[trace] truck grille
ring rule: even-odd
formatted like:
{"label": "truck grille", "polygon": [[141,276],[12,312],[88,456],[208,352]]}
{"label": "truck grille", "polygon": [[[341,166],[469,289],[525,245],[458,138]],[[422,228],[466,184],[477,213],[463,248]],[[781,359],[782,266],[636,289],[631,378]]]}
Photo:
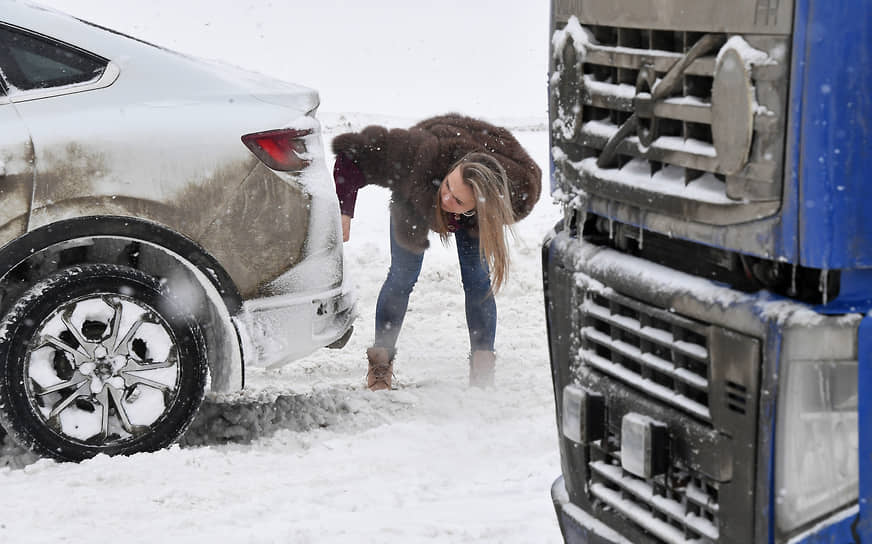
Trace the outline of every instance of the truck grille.
{"label": "truck grille", "polygon": [[655,537],[658,543],[680,544],[714,542],[718,540],[718,494],[719,488],[718,483],[674,462],[664,474],[647,479],[642,479],[626,472],[620,467],[620,447],[616,436],[610,434],[608,438],[591,444],[590,489],[594,497]]}
{"label": "truck grille", "polygon": [[[740,315],[756,316],[756,309],[742,296],[728,301],[679,272],[663,269],[577,237],[577,232],[563,231],[552,241],[546,285],[550,301],[558,298],[567,305],[568,319],[553,319],[549,335],[559,420],[564,439],[561,444],[566,486],[573,503],[636,543],[752,543],[754,511],[759,402],[761,397],[761,354],[767,339],[753,336],[750,330],[734,330]],[[645,435],[644,446],[634,439]]]}
{"label": "truck grille", "polygon": [[[552,69],[552,139],[567,160],[562,165],[565,179],[578,179],[586,193],[709,224],[728,224],[766,216],[778,211],[770,202],[779,201],[784,121],[783,106],[775,96],[786,92],[782,65],[761,51],[757,64],[751,64],[749,85],[730,87],[724,103],[744,92],[754,94],[734,114],[747,116],[747,123],[739,122],[735,126],[723,106],[719,115],[713,107],[713,89],[716,85],[718,55],[731,36],[727,34],[586,25],[571,32],[557,30]],[[671,89],[664,95],[654,89],[658,86]],[[663,81],[675,79],[675,84],[665,85]]]}
{"label": "truck grille", "polygon": [[708,326],[612,292],[604,295],[588,289],[585,293],[581,319],[581,357],[584,363],[701,419],[710,422],[709,397],[709,373]]}
{"label": "truck grille", "polygon": [[[588,50],[583,67],[584,106],[581,131],[583,152],[587,156],[598,157],[606,142],[630,116],[635,110],[634,101],[641,68],[647,64],[653,67],[653,73],[664,74],[703,34],[589,26],[599,45]],[[620,168],[636,158],[644,158],[652,174],[669,165],[681,167],[685,182],[690,182],[708,172],[716,175],[714,179],[723,182],[724,178],[718,171],[716,152],[713,146],[711,123],[711,95],[715,60],[712,55],[693,62],[685,71],[681,85],[675,96],[655,106],[656,124],[646,123],[656,144],[644,152],[628,142],[619,151],[614,165]],[[641,87],[650,92],[650,86],[646,83]],[[726,41],[726,36],[720,36],[721,42]]]}

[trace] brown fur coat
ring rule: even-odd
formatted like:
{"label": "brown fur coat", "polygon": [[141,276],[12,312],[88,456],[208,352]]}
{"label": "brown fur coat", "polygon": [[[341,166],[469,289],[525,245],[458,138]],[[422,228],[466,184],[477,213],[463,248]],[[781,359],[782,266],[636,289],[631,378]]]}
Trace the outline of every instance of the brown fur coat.
{"label": "brown fur coat", "polygon": [[381,126],[368,126],[359,132],[342,134],[334,138],[332,145],[333,153],[344,155],[356,163],[366,178],[366,183],[387,187],[392,190],[391,209],[392,220],[397,227],[397,241],[408,250],[420,253],[428,247],[428,232],[432,229],[435,216],[436,194],[439,186],[453,164],[469,152],[482,151],[491,153],[500,161],[507,173],[515,219],[519,220],[528,215],[538,200],[541,190],[541,170],[508,130],[479,120],[454,114],[449,114],[422,121],[408,129],[387,129]]}

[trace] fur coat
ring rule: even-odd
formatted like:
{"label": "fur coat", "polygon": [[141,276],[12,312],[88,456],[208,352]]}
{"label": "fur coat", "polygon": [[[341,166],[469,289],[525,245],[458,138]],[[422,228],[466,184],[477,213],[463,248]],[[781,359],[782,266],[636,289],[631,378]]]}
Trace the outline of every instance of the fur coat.
{"label": "fur coat", "polygon": [[[478,151],[488,152],[498,159],[507,173],[511,200],[516,221],[528,215],[538,200],[541,190],[541,170],[508,130],[479,120],[454,114],[447,114],[422,121],[408,129],[390,129],[380,126],[369,126],[358,132],[341,134],[332,140],[332,150],[337,156],[341,154],[353,161],[363,174],[367,183],[388,187],[392,192],[390,211],[398,243],[408,250],[421,254],[428,246],[428,233],[433,228],[436,208],[436,194],[442,181],[454,163],[469,152]],[[471,226],[475,230],[474,220]]]}

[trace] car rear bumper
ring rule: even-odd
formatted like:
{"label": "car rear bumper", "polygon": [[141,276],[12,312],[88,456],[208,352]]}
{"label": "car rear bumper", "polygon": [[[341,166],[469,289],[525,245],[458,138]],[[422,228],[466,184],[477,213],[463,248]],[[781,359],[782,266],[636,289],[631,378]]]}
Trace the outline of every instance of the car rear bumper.
{"label": "car rear bumper", "polygon": [[261,367],[273,367],[280,366],[340,340],[350,329],[356,314],[356,295],[344,285],[334,289],[318,292],[288,294],[254,299],[245,302],[241,313],[233,318],[242,341],[244,364]]}
{"label": "car rear bumper", "polygon": [[630,541],[571,502],[564,485],[564,479],[561,475],[552,485],[551,494],[561,531],[566,544],[630,544]]}

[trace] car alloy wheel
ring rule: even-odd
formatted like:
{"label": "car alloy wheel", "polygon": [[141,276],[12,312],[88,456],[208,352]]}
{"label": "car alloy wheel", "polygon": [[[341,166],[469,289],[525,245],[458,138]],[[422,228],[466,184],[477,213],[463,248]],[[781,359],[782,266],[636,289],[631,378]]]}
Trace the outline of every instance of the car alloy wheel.
{"label": "car alloy wheel", "polygon": [[84,265],[67,269],[33,286],[19,300],[0,325],[0,421],[18,442],[41,454],[67,460],[80,460],[100,453],[125,454],[158,449],[176,440],[189,425],[203,397],[207,373],[204,342],[195,318],[177,303],[165,284],[158,279],[131,268],[111,265]]}

